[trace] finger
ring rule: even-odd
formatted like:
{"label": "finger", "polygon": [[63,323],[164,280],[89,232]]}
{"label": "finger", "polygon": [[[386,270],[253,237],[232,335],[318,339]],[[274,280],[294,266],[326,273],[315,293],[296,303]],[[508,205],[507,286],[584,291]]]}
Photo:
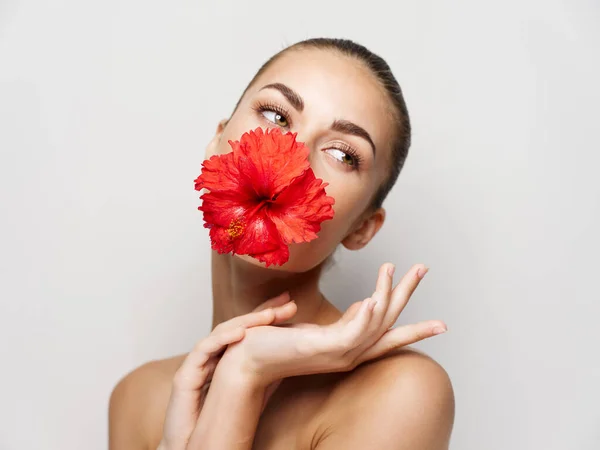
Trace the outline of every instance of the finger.
{"label": "finger", "polygon": [[274,316],[273,324],[280,324],[292,318],[296,314],[298,309],[297,305],[293,300],[283,305],[273,309],[275,318]]}
{"label": "finger", "polygon": [[319,329],[323,327],[321,326],[316,324],[310,323],[295,323],[293,324],[286,324],[280,325],[280,327],[284,327],[302,329]]}
{"label": "finger", "polygon": [[390,304],[385,317],[384,322],[387,327],[392,326],[396,321],[420,282],[428,271],[428,268],[423,264],[414,264],[411,268],[402,278],[398,284],[393,290],[391,295]]}
{"label": "finger", "polygon": [[245,336],[245,328],[237,328],[210,335],[206,338],[198,342],[192,350],[187,356],[178,370],[174,378],[175,384],[181,389],[188,389],[192,390],[199,389],[206,379],[209,367],[205,367],[210,358],[222,351],[230,344],[240,341]]}
{"label": "finger", "polygon": [[295,315],[297,310],[297,306],[295,302],[288,301],[288,302],[282,305],[268,308],[257,312],[253,312],[230,320],[226,324],[227,327],[240,327],[249,328],[258,326],[269,325],[275,323],[280,323],[289,319]]}
{"label": "finger", "polygon": [[294,302],[286,301],[288,302],[278,306],[271,307],[239,316],[233,318],[218,325],[212,332],[220,332],[233,329],[239,327],[248,328],[265,325],[269,325],[275,322],[279,322],[287,320],[295,314],[296,310],[296,306]]}
{"label": "finger", "polygon": [[228,345],[242,340],[245,335],[245,327],[237,327],[232,329],[217,333],[212,333],[206,338],[200,341],[193,350],[192,352],[196,352],[199,354],[206,354],[208,357],[212,356],[222,350]]}
{"label": "finger", "polygon": [[359,345],[365,339],[366,332],[373,317],[374,308],[377,308],[377,303],[373,298],[363,300],[359,310],[354,318],[347,324],[343,325],[342,330],[343,330],[342,334],[343,344],[353,348]]}
{"label": "finger", "polygon": [[371,347],[360,357],[360,361],[364,362],[382,356],[391,351],[414,343],[431,337],[443,333],[448,330],[444,322],[437,320],[431,320],[395,328],[388,331]]}
{"label": "finger", "polygon": [[354,318],[360,309],[361,306],[363,302],[359,301],[354,303],[345,311],[343,315],[340,319],[341,322],[346,323],[347,323]]}
{"label": "finger", "polygon": [[213,357],[209,358],[205,365],[203,366],[205,378],[202,384],[205,384],[211,382],[213,377],[214,372],[218,363],[220,359],[220,357],[216,356],[211,356]]}
{"label": "finger", "polygon": [[378,273],[378,278],[376,284],[376,288],[372,296],[372,297],[377,303],[374,312],[374,316],[381,322],[385,316],[390,303],[392,283],[393,274],[395,269],[394,265],[390,263],[386,263],[381,266]]}
{"label": "finger", "polygon": [[277,296],[265,301],[252,311],[257,312],[270,308],[282,305],[290,301],[290,294],[287,290]]}
{"label": "finger", "polygon": [[317,353],[338,352],[346,353],[354,349],[358,346],[365,331],[371,319],[375,301],[370,298],[368,298],[352,306],[358,309],[352,319],[348,320],[343,317],[334,323],[324,326],[314,326],[314,324],[297,324],[291,325],[295,328],[317,328],[317,333],[308,333],[307,338],[312,342],[308,347],[315,349]]}

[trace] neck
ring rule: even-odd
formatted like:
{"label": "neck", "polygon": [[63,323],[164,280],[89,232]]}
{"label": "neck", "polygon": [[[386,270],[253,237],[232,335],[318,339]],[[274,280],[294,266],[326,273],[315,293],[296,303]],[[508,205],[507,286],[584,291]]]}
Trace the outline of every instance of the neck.
{"label": "neck", "polygon": [[213,251],[212,256],[213,319],[212,324],[213,329],[219,324],[234,317],[249,313],[265,301],[286,291],[290,292],[291,299],[295,301],[298,307],[298,312],[288,323],[329,323],[337,319],[339,312],[324,298],[319,289],[319,280],[321,272],[321,265],[302,273],[294,273],[261,267],[229,254],[221,255]]}

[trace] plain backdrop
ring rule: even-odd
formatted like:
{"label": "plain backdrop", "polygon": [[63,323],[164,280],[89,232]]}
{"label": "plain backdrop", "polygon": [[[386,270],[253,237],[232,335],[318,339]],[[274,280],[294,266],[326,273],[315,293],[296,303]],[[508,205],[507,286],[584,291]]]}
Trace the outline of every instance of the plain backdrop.
{"label": "plain backdrop", "polygon": [[600,448],[600,297],[598,285],[600,212],[599,157],[600,4],[596,1],[370,1],[236,2],[109,0],[91,2],[0,0],[0,449],[102,449],[107,447],[107,408],[110,391],[123,375],[146,361],[185,352],[209,331],[211,318],[209,248],[193,183],[218,120],[227,116],[255,71],[271,54],[301,39],[320,36],[353,38],[386,58],[403,88],[413,124],[413,143],[406,166],[387,203],[388,222],[368,247],[359,253],[340,251],[324,282],[325,291],[341,308],[370,295],[380,263],[393,261],[401,274],[417,261],[432,267],[398,323],[430,319],[445,319],[450,332],[417,345],[445,366],[454,384],[457,406],[451,450],[596,450]]}

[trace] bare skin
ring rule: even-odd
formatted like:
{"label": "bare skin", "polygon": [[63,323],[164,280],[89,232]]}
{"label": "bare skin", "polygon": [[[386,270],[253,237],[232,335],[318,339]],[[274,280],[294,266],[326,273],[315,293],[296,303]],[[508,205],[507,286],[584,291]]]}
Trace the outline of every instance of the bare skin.
{"label": "bare skin", "polygon": [[[450,381],[441,367],[427,356],[410,349],[399,350],[380,360],[362,365],[348,373],[313,375],[286,379],[272,396],[260,419],[253,448],[257,450],[278,449],[316,449],[318,444],[329,436],[356,427],[370,427],[373,434],[387,433],[390,427],[399,427],[408,439],[415,440],[428,440],[432,442],[431,447],[410,447],[399,443],[398,449],[420,448],[447,449],[454,418],[454,401]],[[161,440],[163,425],[173,377],[186,355],[148,363],[130,374],[128,380],[116,390],[112,400],[113,408],[123,408],[111,417],[111,449],[157,449]],[[376,423],[380,418],[394,418],[389,423]]]}
{"label": "bare skin", "polygon": [[[350,448],[447,449],[454,418],[454,400],[451,384],[445,371],[428,356],[407,348],[402,348],[362,364],[348,372],[318,374],[286,378],[269,399],[256,427],[253,449],[311,449]],[[110,429],[110,449],[157,449],[161,441],[167,406],[171,393],[174,376],[188,355],[184,354],[168,359],[147,363],[126,376],[115,389],[111,398]],[[313,323],[326,324],[338,321],[342,313],[324,299]],[[379,445],[375,439],[384,439]]]}
{"label": "bare skin", "polygon": [[[311,148],[311,166],[318,177],[329,183],[327,193],[336,199],[334,220],[324,222],[318,239],[309,243],[290,245],[290,262],[276,269],[268,268],[250,257],[212,254],[213,292],[213,329],[238,317],[250,314],[266,300],[288,291],[296,306],[281,306],[286,324],[312,324],[326,327],[358,313],[359,305],[344,315],[324,298],[318,287],[322,263],[340,243],[352,251],[366,246],[383,224],[386,211],[368,209],[369,202],[387,170],[391,124],[380,86],[364,68],[349,58],[318,50],[303,50],[283,57],[267,70],[248,91],[229,121],[220,123],[205,156],[229,152],[228,139],[238,139],[243,132],[258,126],[278,126],[298,133],[298,138]],[[206,402],[198,423],[214,430],[221,428],[210,420],[236,420],[250,430],[249,443],[208,448],[296,449],[421,449],[442,450],[448,447],[454,416],[454,400],[451,384],[445,371],[429,357],[405,347],[405,341],[384,340],[385,326],[365,348],[382,345],[393,352],[365,351],[365,360],[350,370],[302,375],[280,376],[278,388],[266,396],[268,403],[262,401],[268,384],[253,383],[252,388],[240,392],[239,415],[228,410],[223,417],[219,408],[241,384],[232,381],[238,368],[235,350],[247,341],[249,334],[231,337],[222,361],[214,358],[216,369]],[[150,362],[129,373],[113,391],[110,404],[110,446],[111,450],[159,448],[174,380],[189,354],[163,360]],[[331,130],[329,124],[338,119],[352,121],[367,130],[376,149],[363,137]],[[411,327],[412,342],[435,335],[444,324],[438,320]],[[303,108],[298,108],[278,89],[263,87],[280,82],[296,91],[303,99]],[[277,117],[273,112],[257,111],[257,104],[282,103],[291,117]],[[362,161],[358,168],[334,145],[340,142],[352,146]],[[424,275],[424,267],[415,267],[411,273]],[[260,399],[251,398],[256,386]],[[238,426],[226,434],[233,436]]]}

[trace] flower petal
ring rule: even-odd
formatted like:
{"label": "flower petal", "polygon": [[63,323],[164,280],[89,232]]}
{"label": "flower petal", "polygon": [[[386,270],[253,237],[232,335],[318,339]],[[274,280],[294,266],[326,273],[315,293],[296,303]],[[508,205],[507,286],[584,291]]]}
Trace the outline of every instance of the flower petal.
{"label": "flower petal", "polygon": [[233,253],[249,255],[261,261],[266,263],[267,267],[272,264],[281,265],[289,259],[289,250],[287,246],[282,240],[277,228],[265,213],[265,206],[258,211],[238,210],[241,214],[236,215],[234,210],[230,209],[224,214],[218,217],[221,224],[213,223],[209,225],[210,229],[211,248],[219,253]]}
{"label": "flower petal", "polygon": [[295,243],[308,242],[316,238],[322,221],[333,218],[334,212],[332,206],[335,202],[334,198],[326,195],[324,188],[328,185],[316,178],[313,171],[309,169],[300,177],[295,180],[287,189],[283,190],[274,203],[270,205],[268,212],[269,216],[277,228],[285,243]]}
{"label": "flower petal", "polygon": [[203,162],[201,174],[195,179],[195,189],[199,191],[204,188],[214,192],[219,192],[230,191],[250,193],[252,189],[247,177],[242,174],[243,167],[240,167],[239,154],[235,154],[231,152],[223,155],[215,155]]}
{"label": "flower petal", "polygon": [[308,160],[309,150],[305,145],[295,140],[296,133],[282,134],[279,129],[270,129],[265,132],[260,128],[244,134],[239,141],[229,141],[233,152],[212,157],[202,163],[202,172],[195,182],[196,190],[206,189],[210,191],[201,196],[203,203],[198,209],[203,211],[205,227],[210,229],[211,247],[219,253],[230,253],[247,254],[269,265],[282,265],[289,259],[288,243],[307,242],[316,238],[322,221],[333,218],[333,198],[327,196],[324,189],[327,184],[316,178]]}
{"label": "flower petal", "polygon": [[253,186],[258,195],[271,198],[277,195],[311,166],[308,160],[309,149],[302,143],[296,141],[296,133],[290,133],[282,134],[278,128],[268,130],[264,132],[260,127],[255,130],[243,134],[239,142],[229,141],[234,153],[239,153],[247,158],[239,161],[244,163],[244,173],[252,180]]}
{"label": "flower petal", "polygon": [[232,252],[234,248],[233,241],[227,232],[227,229],[216,226],[212,226],[209,233],[211,244],[211,248],[221,254],[226,254]]}
{"label": "flower petal", "polygon": [[270,264],[281,265],[289,259],[289,251],[288,247],[281,237],[277,229],[266,213],[266,209],[264,206],[258,213],[249,218],[245,225],[244,232],[234,244],[234,253],[243,254],[247,254],[267,264],[267,268]]}

